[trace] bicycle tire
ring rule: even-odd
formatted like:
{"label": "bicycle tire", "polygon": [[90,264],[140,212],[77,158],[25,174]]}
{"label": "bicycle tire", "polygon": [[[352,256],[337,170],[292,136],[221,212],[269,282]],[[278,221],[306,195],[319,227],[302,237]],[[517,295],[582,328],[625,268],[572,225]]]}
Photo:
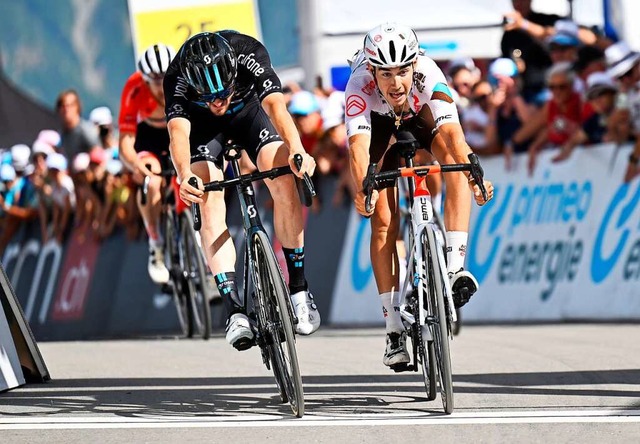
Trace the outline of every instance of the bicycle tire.
{"label": "bicycle tire", "polygon": [[418,302],[417,290],[415,290],[409,300],[409,308],[414,317],[415,321],[412,323],[408,332],[412,339],[414,349],[414,353],[417,358],[416,365],[420,365],[422,372],[427,398],[430,402],[435,399],[437,395],[435,362],[433,341],[426,340],[430,336],[425,330],[429,328],[427,325],[419,325]]}
{"label": "bicycle tire", "polygon": [[262,313],[266,318],[267,325],[264,325],[272,370],[278,385],[281,390],[281,398],[288,401],[295,416],[302,417],[304,413],[304,396],[295,343],[295,336],[288,290],[268,238],[264,232],[256,232],[253,236],[252,246],[254,262],[257,268],[257,279],[256,292],[262,293],[258,296],[261,304],[266,302],[267,307],[261,307]]}
{"label": "bicycle tire", "polygon": [[182,335],[189,337],[193,337],[192,324],[192,313],[188,303],[189,298],[187,294],[189,288],[186,288],[182,270],[180,254],[178,244],[178,233],[173,212],[163,214],[165,245],[165,263],[170,272],[172,295]]}
{"label": "bicycle tire", "polygon": [[182,242],[184,247],[184,261],[187,283],[189,290],[189,296],[188,300],[191,305],[191,311],[193,315],[190,319],[191,324],[191,329],[199,334],[204,340],[209,340],[211,333],[211,315],[209,303],[209,291],[204,260],[193,229],[193,218],[190,211],[187,208],[181,215]]}
{"label": "bicycle tire", "polygon": [[423,232],[422,244],[428,288],[427,296],[428,304],[427,310],[433,318],[430,323],[433,336],[434,349],[438,371],[438,378],[442,403],[445,413],[451,414],[454,406],[452,375],[449,341],[449,330],[445,305],[444,287],[446,283],[442,268],[444,265],[438,256],[437,245],[433,228],[427,226]]}

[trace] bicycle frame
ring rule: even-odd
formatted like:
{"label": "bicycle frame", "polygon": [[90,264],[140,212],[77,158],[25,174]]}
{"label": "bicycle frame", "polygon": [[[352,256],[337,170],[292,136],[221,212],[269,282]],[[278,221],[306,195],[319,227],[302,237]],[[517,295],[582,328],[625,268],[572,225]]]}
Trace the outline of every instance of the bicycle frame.
{"label": "bicycle frame", "polygon": [[[417,273],[416,270],[424,270],[425,260],[422,249],[417,247],[426,241],[424,231],[428,225],[432,226],[437,244],[438,260],[442,270],[447,270],[443,252],[445,240],[435,217],[429,191],[426,185],[426,176],[415,177],[407,173],[407,187],[409,192],[408,209],[412,229],[409,248],[406,250],[409,252],[405,280],[401,285],[400,300],[400,314],[407,322],[412,323],[416,321],[414,315],[406,311],[406,297],[411,280],[413,280],[412,286],[418,290],[418,307],[424,307],[425,290],[428,284],[427,282],[421,282],[421,276],[426,276],[426,273]],[[457,321],[450,285],[445,285],[449,318],[451,322]],[[413,154],[411,151],[404,156],[407,169],[413,168]],[[425,310],[421,308],[417,322],[421,326],[426,324]]]}

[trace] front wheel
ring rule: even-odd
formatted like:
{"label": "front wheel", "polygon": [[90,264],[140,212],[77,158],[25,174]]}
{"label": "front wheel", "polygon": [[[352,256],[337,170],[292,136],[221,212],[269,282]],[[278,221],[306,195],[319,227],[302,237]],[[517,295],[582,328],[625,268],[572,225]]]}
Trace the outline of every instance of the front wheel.
{"label": "front wheel", "polygon": [[182,265],[183,261],[179,247],[179,240],[180,234],[176,225],[175,213],[172,211],[167,211],[163,216],[163,220],[165,243],[165,263],[170,273],[170,283],[174,302],[178,319],[182,334],[188,337],[193,337],[193,309],[190,303],[190,298],[189,289],[183,274]]}
{"label": "front wheel", "polygon": [[428,289],[426,298],[427,310],[429,317],[429,326],[433,335],[434,352],[438,369],[438,378],[443,406],[446,413],[451,415],[454,405],[452,375],[449,341],[449,332],[445,302],[445,287],[447,283],[444,271],[444,263],[441,252],[438,256],[438,246],[433,229],[427,225],[423,233],[422,240],[423,256],[425,260],[425,268],[427,277]]}
{"label": "front wheel", "polygon": [[262,324],[261,328],[264,332],[275,378],[281,393],[281,397],[284,403],[288,400],[294,414],[298,417],[302,417],[304,413],[304,396],[295,343],[295,336],[288,290],[267,236],[264,232],[256,232],[252,240],[253,258],[256,269],[256,294],[258,302],[261,306],[256,308]]}
{"label": "front wheel", "polygon": [[206,272],[206,267],[202,253],[197,241],[195,232],[193,228],[193,217],[188,209],[181,214],[181,220],[182,238],[184,249],[184,270],[190,295],[189,301],[191,308],[193,314],[191,318],[192,325],[191,330],[199,333],[204,340],[210,339],[211,329],[211,315],[209,303],[210,290]]}

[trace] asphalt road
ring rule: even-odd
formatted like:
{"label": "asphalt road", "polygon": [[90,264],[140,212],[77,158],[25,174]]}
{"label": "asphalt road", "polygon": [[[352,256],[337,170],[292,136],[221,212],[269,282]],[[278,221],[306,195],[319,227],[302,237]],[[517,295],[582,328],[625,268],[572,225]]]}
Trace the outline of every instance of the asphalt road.
{"label": "asphalt road", "polygon": [[177,339],[43,343],[39,345],[53,379],[49,383],[30,385],[0,394],[0,442],[58,443],[221,442],[355,443],[466,442],[599,442],[640,442],[640,324],[610,324],[588,325],[569,324],[528,326],[466,326],[452,344],[455,399],[455,412],[444,416],[440,399],[427,403],[419,375],[414,373],[393,373],[381,364],[384,342],[382,329],[322,329],[314,335],[297,340],[306,398],[306,413],[303,419],[292,418],[289,407],[278,402],[274,379],[262,364],[257,349],[236,353],[219,334],[209,341]]}

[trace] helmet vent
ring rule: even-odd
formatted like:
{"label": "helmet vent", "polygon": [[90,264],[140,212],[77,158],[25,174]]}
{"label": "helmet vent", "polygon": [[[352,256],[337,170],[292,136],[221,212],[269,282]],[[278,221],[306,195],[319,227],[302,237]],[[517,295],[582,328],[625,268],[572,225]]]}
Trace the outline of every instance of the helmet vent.
{"label": "helmet vent", "polygon": [[382,62],[382,64],[386,64],[387,62],[385,57],[380,48],[378,48],[378,53],[379,57]]}
{"label": "helmet vent", "polygon": [[390,41],[389,44],[389,53],[391,58],[391,62],[395,61],[396,59],[396,50],[395,45],[393,41]]}

